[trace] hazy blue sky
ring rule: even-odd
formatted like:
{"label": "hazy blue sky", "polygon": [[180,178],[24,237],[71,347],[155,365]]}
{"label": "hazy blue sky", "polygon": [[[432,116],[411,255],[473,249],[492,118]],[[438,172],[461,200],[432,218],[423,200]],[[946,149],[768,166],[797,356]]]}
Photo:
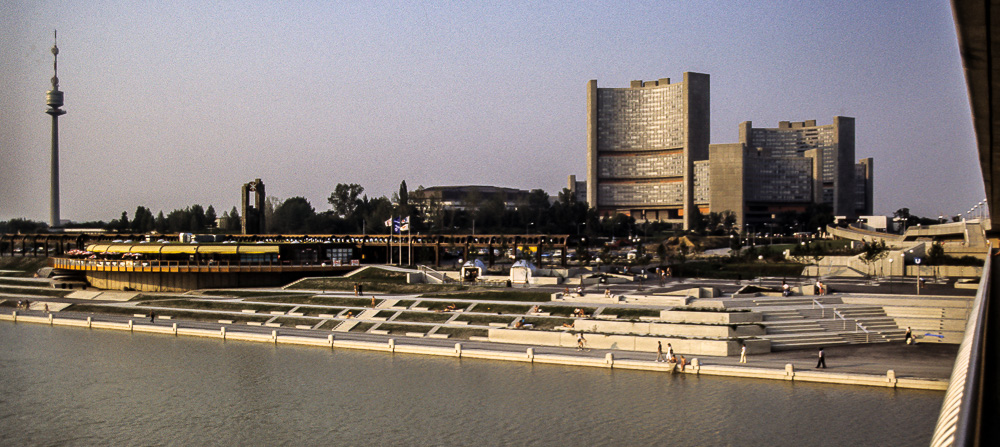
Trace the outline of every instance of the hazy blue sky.
{"label": "hazy blue sky", "polygon": [[985,197],[975,150],[967,94],[948,1],[586,2],[214,2],[61,2],[0,0],[0,220],[19,216],[48,221],[50,117],[44,113],[45,92],[50,88],[52,29],[59,29],[59,75],[68,113],[60,118],[62,217],[75,220],[112,219],[141,205],[165,212],[192,204],[214,205],[220,214],[238,203],[241,184],[259,177],[271,196],[306,196],[320,212],[329,208],[325,200],[337,183],[360,183],[369,195],[391,195],[404,178],[411,189],[421,185],[486,184],[558,192],[572,173],[584,177],[586,82],[596,78],[600,87],[624,87],[633,79],[681,78],[685,70],[711,74],[712,143],[736,142],[738,122],[751,120],[756,127],[776,127],[778,120],[831,122],[835,114],[857,119],[856,157],[875,157],[875,212],[889,213],[904,206],[921,215],[958,214]]}

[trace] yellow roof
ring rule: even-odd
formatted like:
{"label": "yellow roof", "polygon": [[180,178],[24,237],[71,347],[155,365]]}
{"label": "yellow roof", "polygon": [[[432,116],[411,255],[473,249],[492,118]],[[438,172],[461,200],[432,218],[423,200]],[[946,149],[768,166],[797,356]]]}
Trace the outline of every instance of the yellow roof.
{"label": "yellow roof", "polygon": [[146,243],[144,244],[94,244],[87,246],[87,250],[96,253],[131,253],[154,254],[226,254],[230,255],[243,254],[279,254],[279,246],[272,244],[268,245],[262,244],[206,244]]}
{"label": "yellow roof", "polygon": [[251,244],[247,245],[238,245],[238,252],[241,254],[263,254],[278,253],[279,249],[278,245],[266,245]]}
{"label": "yellow roof", "polygon": [[196,252],[200,254],[237,254],[237,244],[213,245],[204,245],[200,244],[195,247]]}

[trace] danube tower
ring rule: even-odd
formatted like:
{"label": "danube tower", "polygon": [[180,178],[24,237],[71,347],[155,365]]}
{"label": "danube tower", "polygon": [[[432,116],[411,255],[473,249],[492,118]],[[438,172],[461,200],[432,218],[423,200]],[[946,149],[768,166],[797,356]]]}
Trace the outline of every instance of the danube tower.
{"label": "danube tower", "polygon": [[59,175],[58,138],[58,117],[67,112],[59,108],[63,106],[63,92],[59,90],[58,84],[59,80],[57,74],[57,58],[59,50],[55,43],[56,35],[54,31],[54,44],[51,50],[54,56],[54,75],[51,80],[52,84],[52,90],[48,91],[46,95],[48,108],[45,112],[52,116],[51,155],[51,197],[50,210],[51,218],[50,227],[60,227]]}

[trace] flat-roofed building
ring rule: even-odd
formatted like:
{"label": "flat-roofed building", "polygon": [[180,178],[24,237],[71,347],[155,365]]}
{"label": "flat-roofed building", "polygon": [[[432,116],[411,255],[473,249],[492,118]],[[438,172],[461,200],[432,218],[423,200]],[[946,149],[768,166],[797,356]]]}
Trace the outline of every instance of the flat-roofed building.
{"label": "flat-roofed building", "polygon": [[632,81],[628,88],[598,88],[596,80],[588,81],[587,89],[587,203],[602,215],[626,214],[640,220],[655,220],[681,223],[685,229],[692,226],[696,199],[696,161],[707,161],[710,133],[709,74],[685,72],[682,82],[671,83],[669,78],[652,81]]}
{"label": "flat-roofed building", "polygon": [[777,159],[802,158],[811,158],[818,163],[812,202],[829,204],[837,215],[856,215],[855,184],[855,119],[850,117],[835,116],[831,125],[817,125],[816,120],[809,120],[800,122],[780,121],[777,128],[754,128],[749,120],[740,124],[739,133],[739,142],[752,149],[767,153],[769,157]]}

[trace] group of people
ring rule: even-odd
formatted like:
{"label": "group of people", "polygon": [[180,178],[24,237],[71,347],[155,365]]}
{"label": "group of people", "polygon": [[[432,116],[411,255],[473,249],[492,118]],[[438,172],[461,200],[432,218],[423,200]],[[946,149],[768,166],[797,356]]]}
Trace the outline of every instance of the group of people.
{"label": "group of people", "polygon": [[672,271],[670,267],[660,268],[658,270],[659,286],[664,286],[666,278],[672,276]]}
{"label": "group of people", "polygon": [[573,317],[576,317],[585,318],[586,316],[585,312],[580,308],[575,308],[572,314]]}
{"label": "group of people", "polygon": [[680,368],[681,372],[685,370],[687,362],[685,357],[683,355],[677,356],[674,352],[671,343],[667,344],[666,352],[663,351],[662,342],[658,341],[657,344],[657,355],[656,362],[676,363]]}
{"label": "group of people", "polygon": [[815,294],[818,295],[824,295],[828,294],[829,291],[827,287],[822,281],[818,280],[817,280],[815,284]]}

